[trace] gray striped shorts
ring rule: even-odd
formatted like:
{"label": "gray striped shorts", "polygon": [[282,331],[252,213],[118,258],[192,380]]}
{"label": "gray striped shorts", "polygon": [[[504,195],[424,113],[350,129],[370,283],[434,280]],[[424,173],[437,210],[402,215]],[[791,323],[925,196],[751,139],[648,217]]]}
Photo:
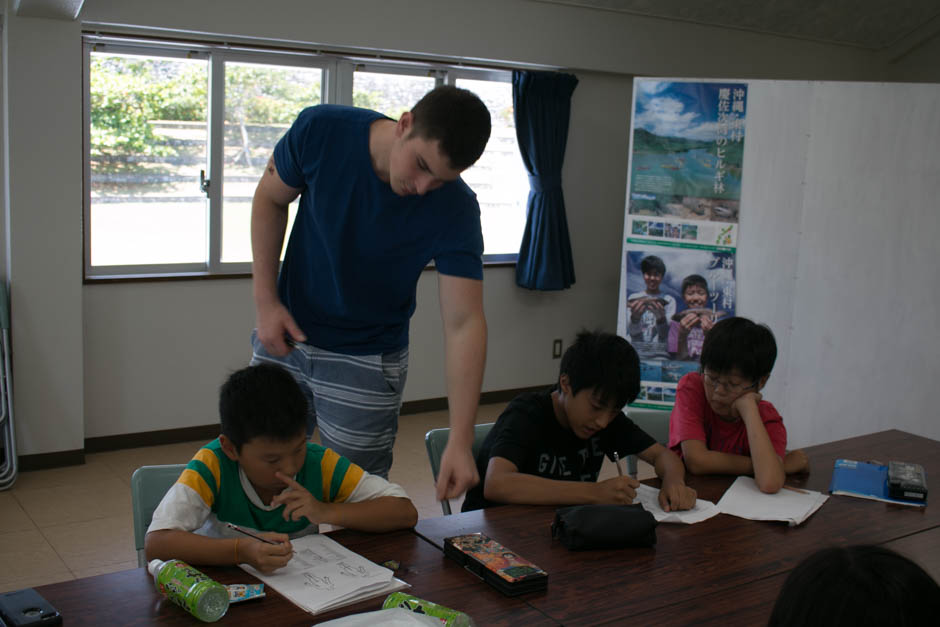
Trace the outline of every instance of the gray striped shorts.
{"label": "gray striped shorts", "polygon": [[309,408],[307,434],[311,436],[315,427],[319,427],[321,443],[346,457],[370,473],[386,478],[392,463],[392,451],[397,431],[400,406],[407,373],[408,347],[395,352],[375,355],[348,355],[335,353],[304,344],[298,344],[284,357],[271,356],[259,341],[255,329],[250,336],[253,350],[251,365],[263,362],[276,363],[288,370],[299,383],[308,401]]}

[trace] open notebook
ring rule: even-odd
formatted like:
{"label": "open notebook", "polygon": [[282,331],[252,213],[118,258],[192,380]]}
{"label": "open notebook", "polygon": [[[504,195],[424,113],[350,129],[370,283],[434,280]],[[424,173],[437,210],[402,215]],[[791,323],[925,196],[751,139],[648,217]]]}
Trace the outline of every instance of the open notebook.
{"label": "open notebook", "polygon": [[263,574],[245,563],[241,567],[302,608],[314,614],[393,592],[410,586],[405,582],[394,577],[392,571],[376,564],[353,552],[325,535],[313,534],[291,540],[295,553],[287,566],[270,574]]}
{"label": "open notebook", "polygon": [[717,504],[718,509],[723,513],[752,520],[773,521],[785,521],[791,526],[799,525],[812,515],[829,497],[817,491],[785,487],[775,494],[767,494],[759,490],[753,478],[740,476],[726,491]]}

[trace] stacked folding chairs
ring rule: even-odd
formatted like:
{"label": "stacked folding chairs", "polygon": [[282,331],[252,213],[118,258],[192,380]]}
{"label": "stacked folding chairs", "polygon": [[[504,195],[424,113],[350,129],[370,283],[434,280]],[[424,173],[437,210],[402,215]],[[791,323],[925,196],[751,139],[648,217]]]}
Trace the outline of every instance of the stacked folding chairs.
{"label": "stacked folding chairs", "polygon": [[17,464],[16,447],[13,416],[11,364],[10,339],[10,315],[8,295],[6,286],[0,283],[0,326],[2,326],[2,337],[0,337],[0,461],[0,491],[10,488],[16,480],[17,472]]}

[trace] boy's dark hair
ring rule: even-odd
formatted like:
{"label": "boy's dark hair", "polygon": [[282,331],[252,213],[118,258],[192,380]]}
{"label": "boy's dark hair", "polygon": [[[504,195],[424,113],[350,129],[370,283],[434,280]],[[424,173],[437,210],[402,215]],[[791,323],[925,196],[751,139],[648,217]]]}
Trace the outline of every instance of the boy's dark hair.
{"label": "boy's dark hair", "polygon": [[282,367],[268,363],[262,363],[235,371],[222,386],[220,390],[219,408],[221,424],[221,433],[231,440],[239,453],[242,446],[258,436],[280,441],[288,440],[305,431],[308,406],[302,390],[292,376]]}
{"label": "boy's dark hair", "polygon": [[707,294],[708,292],[708,287],[706,279],[700,275],[696,274],[692,274],[683,279],[680,292],[683,296],[687,288],[694,286],[698,286],[704,289]]}
{"label": "boy's dark hair", "polygon": [[648,273],[655,272],[661,275],[665,275],[666,271],[666,267],[663,261],[660,257],[653,255],[648,255],[641,260],[640,267],[642,273]]}
{"label": "boy's dark hair", "polygon": [[593,388],[597,399],[603,406],[620,408],[636,399],[639,392],[640,382],[640,363],[636,352],[629,342],[623,338],[609,333],[597,331],[592,332],[582,331],[577,336],[575,341],[565,352],[561,361],[559,376],[567,374],[573,395],[586,388]]}
{"label": "boy's dark hair", "polygon": [[733,369],[737,369],[741,375],[751,381],[757,381],[771,372],[777,356],[777,348],[773,333],[766,325],[755,323],[743,317],[729,317],[718,322],[705,334],[700,361],[702,369],[708,369],[720,374],[729,372]]}
{"label": "boy's dark hair", "polygon": [[425,140],[439,140],[442,153],[448,158],[452,169],[461,171],[473,165],[483,153],[491,132],[490,114],[486,106],[477,95],[468,90],[448,85],[444,85],[434,89],[423,96],[414,106],[411,112],[413,116],[413,134]]}
{"label": "boy's dark hair", "polygon": [[940,586],[919,566],[907,558],[883,547],[863,545],[822,549],[804,560],[789,574],[775,603],[768,625],[772,627],[795,625],[829,627],[837,625],[870,626],[909,626],[934,624],[940,611]]}

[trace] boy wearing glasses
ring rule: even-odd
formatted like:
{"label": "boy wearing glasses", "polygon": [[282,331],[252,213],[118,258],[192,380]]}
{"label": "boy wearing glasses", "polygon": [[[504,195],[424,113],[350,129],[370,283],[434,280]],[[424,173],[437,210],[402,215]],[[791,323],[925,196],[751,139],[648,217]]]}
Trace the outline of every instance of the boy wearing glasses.
{"label": "boy wearing glasses", "polygon": [[671,414],[669,448],[682,456],[689,471],[694,474],[720,474],[753,475],[760,490],[766,493],[775,493],[781,489],[787,474],[808,471],[808,457],[800,450],[785,452],[787,436],[782,418],[771,403],[763,400],[760,391],[767,382],[778,352],[770,328],[740,317],[731,317],[716,323],[705,336],[701,357],[701,372],[687,374],[679,381],[675,405]]}

